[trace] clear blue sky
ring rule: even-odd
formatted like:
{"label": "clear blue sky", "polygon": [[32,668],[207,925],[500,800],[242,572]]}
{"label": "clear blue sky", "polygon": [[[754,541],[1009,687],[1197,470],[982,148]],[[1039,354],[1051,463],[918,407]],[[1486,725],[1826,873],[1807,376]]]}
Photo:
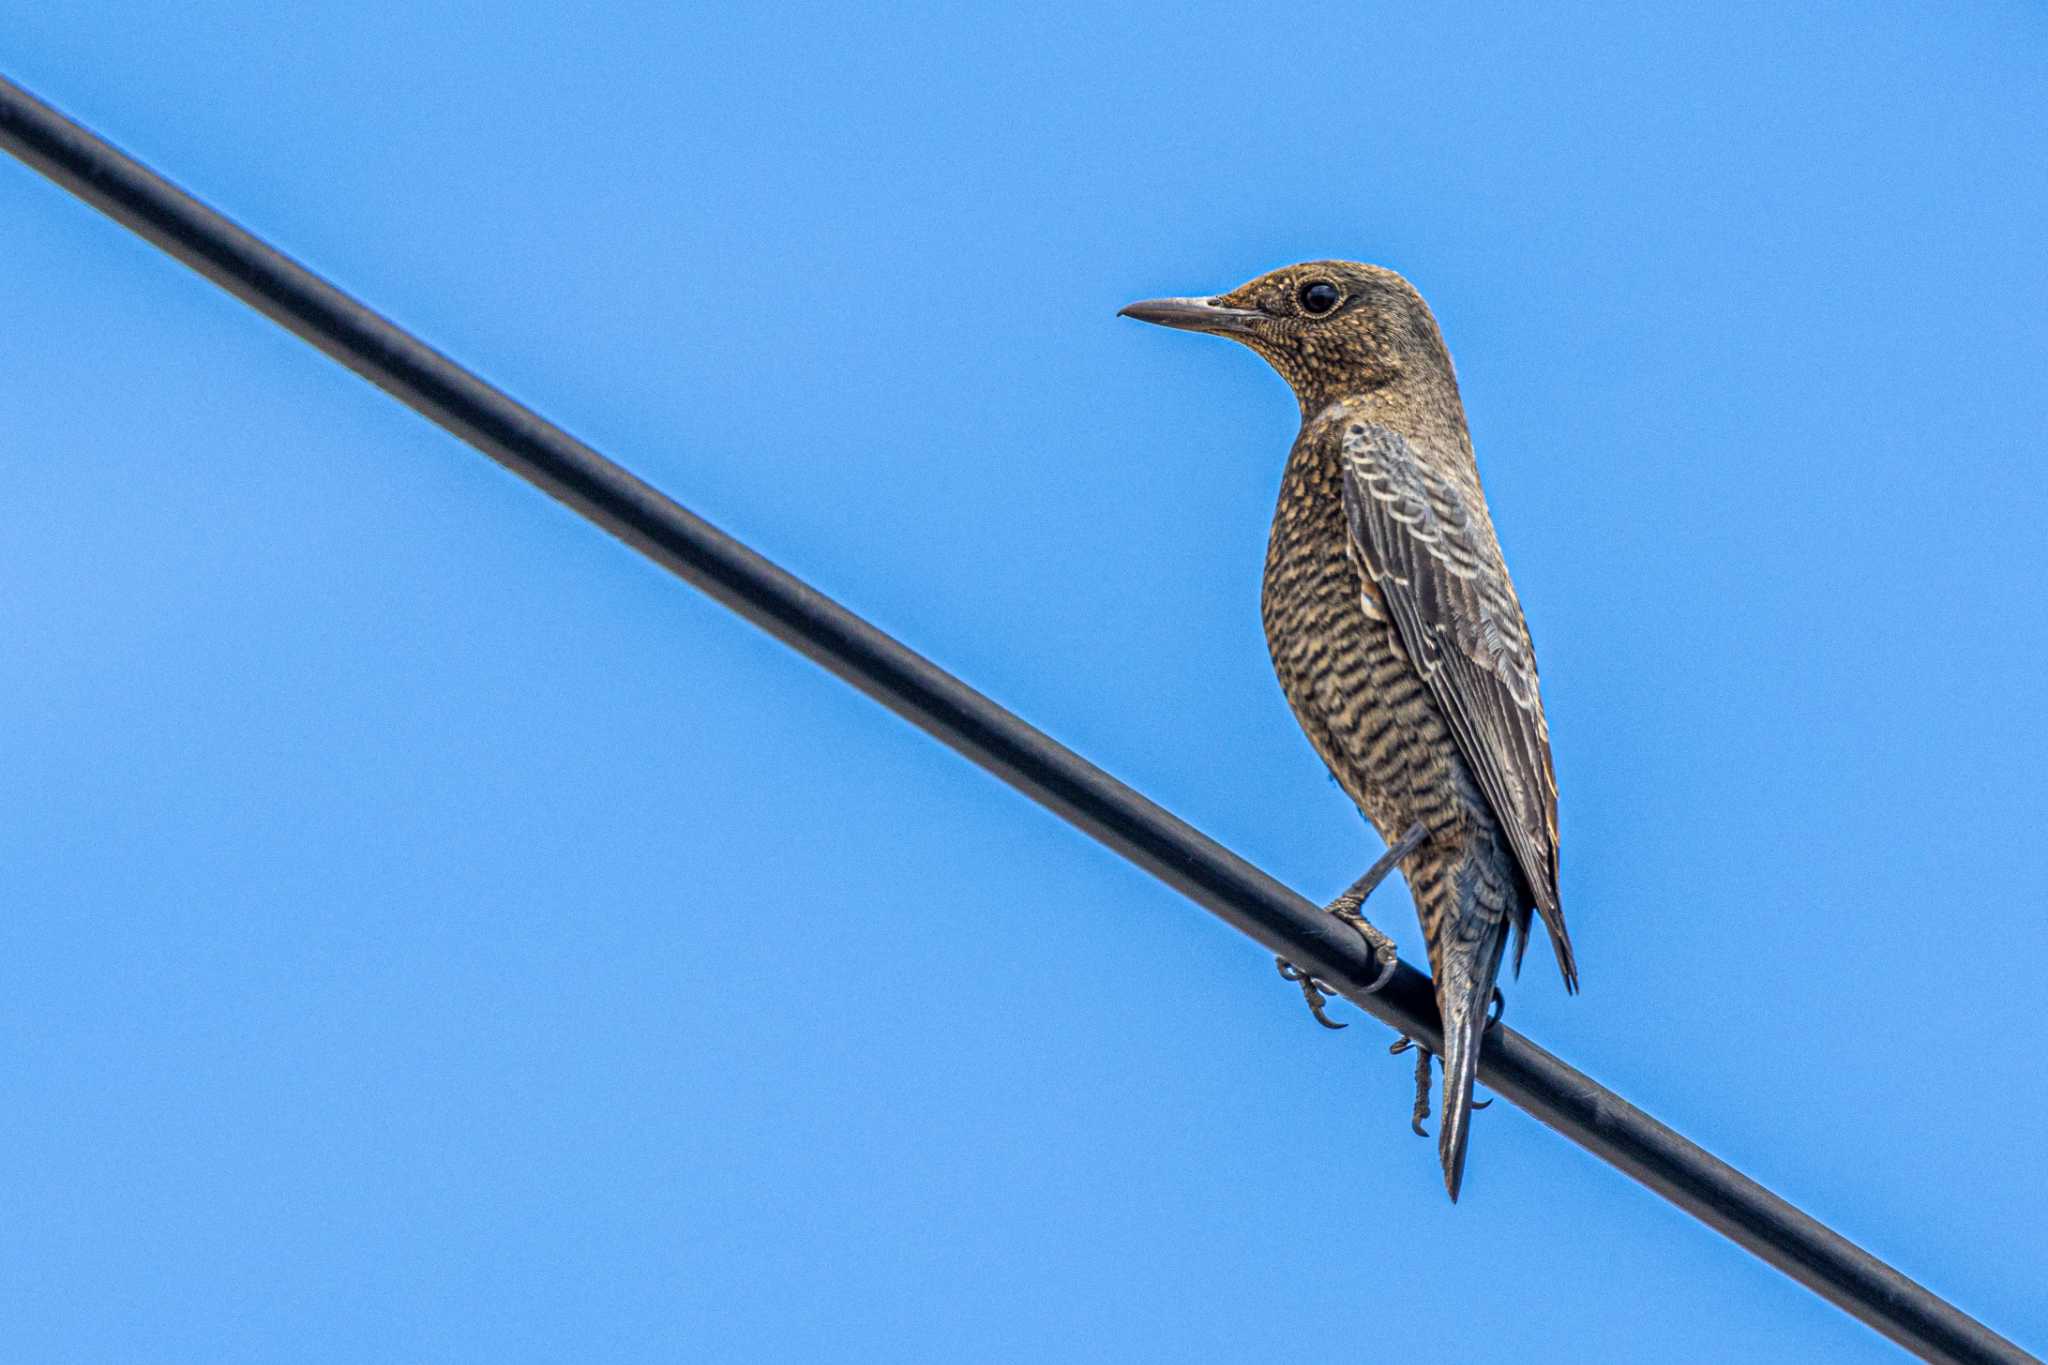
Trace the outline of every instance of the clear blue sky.
{"label": "clear blue sky", "polygon": [[[2043,1096],[2048,354],[2048,20],[2036,5],[1571,11],[1418,17],[1410,6],[832,15],[650,3],[516,6],[15,5],[0,22],[5,71],[1309,895],[1332,895],[1379,850],[1297,733],[1270,675],[1255,604],[1270,504],[1296,415],[1282,383],[1242,350],[1114,318],[1136,296],[1221,290],[1279,263],[1337,254],[1400,268],[1433,302],[1457,360],[1491,501],[1538,643],[1563,795],[1563,882],[1587,989],[1568,1000],[1540,950],[1509,999],[1515,1025],[2026,1345],[2048,1346],[2048,1096]],[[1378,1024],[1326,1035],[1249,943],[10,161],[0,165],[0,712],[0,1317],[21,1360],[1893,1359],[1880,1339],[1504,1104],[1478,1117],[1464,1202],[1450,1207]],[[1377,918],[1420,948],[1398,888]]]}

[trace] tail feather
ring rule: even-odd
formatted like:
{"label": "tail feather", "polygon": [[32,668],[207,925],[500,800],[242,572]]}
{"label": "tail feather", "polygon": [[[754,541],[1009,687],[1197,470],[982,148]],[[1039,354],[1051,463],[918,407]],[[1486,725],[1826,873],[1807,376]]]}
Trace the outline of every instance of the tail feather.
{"label": "tail feather", "polygon": [[[1576,994],[1579,988],[1578,975],[1574,950],[1564,923],[1561,908],[1553,903],[1547,906],[1539,902],[1536,908],[1542,918],[1551,939],[1558,966],[1568,994]],[[1517,969],[1519,969],[1520,954],[1518,950],[1517,957]]]}
{"label": "tail feather", "polygon": [[1531,930],[1532,912],[1531,907],[1525,905],[1513,915],[1514,944],[1511,962],[1511,972],[1518,981]]}
{"label": "tail feather", "polygon": [[1439,1149],[1447,1190],[1453,1203],[1459,1198],[1469,1135],[1472,1093],[1493,993],[1511,925],[1503,920],[1468,959],[1440,962],[1435,984],[1443,1027],[1443,1112],[1439,1134]]}

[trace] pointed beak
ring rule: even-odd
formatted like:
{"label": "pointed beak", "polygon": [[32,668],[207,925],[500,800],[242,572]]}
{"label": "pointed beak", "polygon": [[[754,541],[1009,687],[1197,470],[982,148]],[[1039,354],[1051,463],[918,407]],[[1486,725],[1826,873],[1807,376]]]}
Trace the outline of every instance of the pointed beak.
{"label": "pointed beak", "polygon": [[1253,320],[1262,315],[1254,311],[1220,306],[1208,298],[1161,298],[1134,302],[1121,309],[1118,315],[1173,328],[1228,335],[1248,332]]}

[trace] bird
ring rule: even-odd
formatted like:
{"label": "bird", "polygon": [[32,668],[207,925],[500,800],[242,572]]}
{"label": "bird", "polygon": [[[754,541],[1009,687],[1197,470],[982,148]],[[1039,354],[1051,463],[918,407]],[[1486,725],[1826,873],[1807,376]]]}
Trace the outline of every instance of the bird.
{"label": "bird", "polygon": [[[1395,944],[1360,913],[1367,895],[1397,865],[1410,889],[1425,940],[1442,1026],[1443,1107],[1437,1143],[1447,1191],[1455,1204],[1462,1186],[1477,1065],[1509,937],[1518,976],[1534,913],[1544,924],[1568,993],[1577,993],[1579,974],[1559,899],[1557,789],[1531,637],[1484,498],[1453,363],[1435,318],[1417,290],[1392,269],[1328,259],[1280,268],[1218,296],[1155,298],[1126,305],[1119,315],[1166,327],[1212,334],[1248,345],[1287,381],[1299,403],[1302,423],[1285,464],[1264,567],[1261,604],[1264,629],[1280,687],[1306,736],[1336,781],[1389,846],[1386,856],[1326,908],[1362,934],[1382,965],[1376,991],[1394,971]],[[1320,1023],[1328,988],[1281,961],[1282,974],[1299,983]],[[1415,1131],[1427,1113],[1430,1053],[1419,1048]]]}

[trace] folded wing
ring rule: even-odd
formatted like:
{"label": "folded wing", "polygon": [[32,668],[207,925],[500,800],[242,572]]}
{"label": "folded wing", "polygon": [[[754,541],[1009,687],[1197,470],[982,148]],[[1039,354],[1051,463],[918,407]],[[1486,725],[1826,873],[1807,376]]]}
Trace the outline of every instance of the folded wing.
{"label": "folded wing", "polygon": [[1389,429],[1365,423],[1334,423],[1324,439],[1338,442],[1344,501],[1354,560],[1379,590],[1407,652],[1440,708],[1510,845],[1550,934],[1568,989],[1577,990],[1576,966],[1559,905],[1557,863],[1557,791],[1533,651],[1521,609],[1477,489],[1422,460],[1406,439]]}

